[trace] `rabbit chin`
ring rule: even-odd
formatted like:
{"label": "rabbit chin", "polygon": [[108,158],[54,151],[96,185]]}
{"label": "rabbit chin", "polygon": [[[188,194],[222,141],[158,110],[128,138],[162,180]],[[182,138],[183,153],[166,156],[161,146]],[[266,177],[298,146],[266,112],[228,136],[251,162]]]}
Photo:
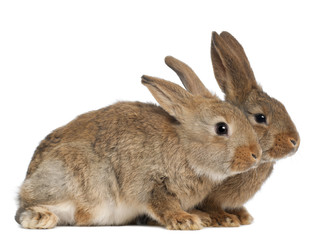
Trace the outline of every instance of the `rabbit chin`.
{"label": "rabbit chin", "polygon": [[278,161],[279,160],[284,159],[293,155],[296,153],[296,150],[293,150],[287,153],[288,154],[283,154],[273,157],[275,156],[271,156],[270,151],[272,151],[272,149],[268,149],[270,150],[265,151],[262,153],[262,157],[260,163],[261,165],[261,163],[274,162],[274,163]]}

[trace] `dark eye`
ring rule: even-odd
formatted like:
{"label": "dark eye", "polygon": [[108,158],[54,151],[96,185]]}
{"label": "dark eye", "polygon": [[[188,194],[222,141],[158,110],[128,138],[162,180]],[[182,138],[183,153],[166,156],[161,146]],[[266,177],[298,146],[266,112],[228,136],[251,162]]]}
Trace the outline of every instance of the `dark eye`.
{"label": "dark eye", "polygon": [[255,121],[258,123],[266,123],[266,116],[262,114],[256,114],[255,117]]}
{"label": "dark eye", "polygon": [[227,135],[228,133],[228,128],[227,124],[223,122],[218,122],[220,123],[217,123],[215,127],[216,133],[218,135]]}

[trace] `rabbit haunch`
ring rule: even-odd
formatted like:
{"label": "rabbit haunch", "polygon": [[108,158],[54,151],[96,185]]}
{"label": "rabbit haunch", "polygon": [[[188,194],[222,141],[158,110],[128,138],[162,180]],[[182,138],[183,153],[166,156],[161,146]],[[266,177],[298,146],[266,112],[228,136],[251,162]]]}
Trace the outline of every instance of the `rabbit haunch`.
{"label": "rabbit haunch", "polygon": [[[203,224],[200,216],[185,212],[201,202],[218,182],[233,174],[245,171],[257,164],[260,159],[261,151],[254,131],[240,110],[228,103],[223,102],[215,96],[194,96],[176,84],[160,79],[144,76],[142,82],[150,91],[161,106],[136,102],[120,102],[105,108],[84,114],[63,127],[57,129],[45,138],[37,148],[28,169],[26,178],[21,187],[19,197],[20,206],[15,219],[25,228],[51,228],[57,225],[118,225],[128,223],[141,214],[147,214],[169,229],[200,229]],[[216,133],[215,125],[220,121],[228,125],[228,133],[223,136]]]}

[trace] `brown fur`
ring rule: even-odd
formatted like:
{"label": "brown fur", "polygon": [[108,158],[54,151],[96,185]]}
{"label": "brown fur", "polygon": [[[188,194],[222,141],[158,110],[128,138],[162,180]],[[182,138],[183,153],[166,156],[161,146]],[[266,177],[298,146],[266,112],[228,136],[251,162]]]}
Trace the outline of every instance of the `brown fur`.
{"label": "brown fur", "polygon": [[[201,220],[201,224],[204,228],[205,227],[211,226],[213,221],[212,220],[209,214],[203,211],[197,209],[193,209],[188,212],[195,217],[195,214]],[[133,222],[136,224],[142,224],[146,223],[146,225],[155,226],[160,226],[160,224],[156,221],[151,218],[148,218],[148,216],[144,215],[140,216]]]}
{"label": "brown fur", "polygon": [[[232,102],[236,105],[240,105],[247,97],[248,93],[253,89],[260,89],[255,80],[253,72],[246,58],[240,58],[241,52],[235,52],[234,49],[226,48],[224,42],[224,38],[227,40],[226,34],[221,34],[225,37],[223,38],[219,37],[214,31],[212,39],[211,54],[215,76],[219,85],[222,90],[226,92],[226,100]],[[221,80],[226,79],[225,82]]]}
{"label": "brown fur", "polygon": [[[211,55],[215,77],[220,87],[225,94],[225,99],[240,108],[248,119],[256,132],[263,151],[261,164],[253,169],[230,177],[224,180],[222,184],[218,185],[198,208],[208,212],[212,218],[217,220],[213,222],[213,226],[218,226],[218,215],[222,215],[224,219],[227,218],[222,209],[237,216],[241,224],[249,224],[253,219],[243,206],[261,187],[264,182],[269,176],[273,169],[274,161],[285,157],[295,153],[299,147],[300,141],[299,135],[284,106],[277,100],[268,96],[257,83],[243,48],[239,43],[231,34],[224,32],[219,35],[215,31],[212,35],[211,48]],[[196,75],[191,75],[188,65],[184,64],[184,69],[178,69],[178,75],[182,76],[184,71],[189,73],[181,79],[186,89],[192,93],[197,95],[199,90],[195,91],[195,89],[205,88]],[[255,115],[261,113],[267,117],[267,123],[257,123],[255,119]],[[176,71],[173,64],[174,58],[168,57],[170,60],[168,66]],[[235,223],[236,218],[231,220]],[[225,223],[220,225],[227,226]],[[180,62],[176,63],[181,66]]]}
{"label": "brown fur", "polygon": [[86,209],[79,206],[81,205],[77,205],[77,209],[76,209],[74,218],[75,218],[76,225],[80,226],[84,226],[91,225],[90,222],[90,221],[92,217],[89,209]]}
{"label": "brown fur", "polygon": [[244,225],[248,225],[252,223],[253,222],[253,218],[248,212],[245,207],[239,207],[241,208],[228,209],[226,210],[227,212],[232,214],[232,216],[237,217],[235,216],[239,217],[239,224]]}
{"label": "brown fur", "polygon": [[247,159],[251,156],[247,156],[246,154],[250,154],[251,152],[253,153],[258,151],[258,146],[254,146],[246,147],[248,146],[245,146],[237,148],[235,155],[235,159],[234,166],[231,168],[235,171],[240,172],[245,170],[246,169],[250,169],[253,165],[245,160],[246,159]]}
{"label": "brown fur", "polygon": [[[172,69],[177,73],[186,89],[190,89],[188,90],[194,94],[192,95],[198,95],[203,96],[212,97],[212,95],[206,88],[192,69],[186,65],[186,64],[179,60],[171,56],[167,56],[165,59],[165,63]],[[191,84],[190,79],[195,79],[194,83],[198,83],[196,84]]]}
{"label": "brown fur", "polygon": [[[147,214],[169,229],[198,229],[209,224],[210,220],[207,214],[197,211],[187,212],[201,202],[220,181],[239,171],[246,171],[248,166],[258,164],[261,154],[261,149],[258,145],[257,137],[252,128],[240,110],[228,103],[224,103],[214,96],[194,96],[175,84],[154,77],[143,76],[142,82],[151,92],[162,107],[138,102],[119,102],[113,105],[81,115],[66,125],[55,130],[44,139],[36,150],[29,166],[25,180],[21,187],[19,197],[20,205],[15,218],[25,228],[51,228],[57,225],[117,225],[130,223],[138,215]],[[230,130],[230,136],[218,136],[215,130],[216,122],[226,121]],[[247,162],[244,169],[243,159]],[[239,154],[235,152],[240,147]]]}

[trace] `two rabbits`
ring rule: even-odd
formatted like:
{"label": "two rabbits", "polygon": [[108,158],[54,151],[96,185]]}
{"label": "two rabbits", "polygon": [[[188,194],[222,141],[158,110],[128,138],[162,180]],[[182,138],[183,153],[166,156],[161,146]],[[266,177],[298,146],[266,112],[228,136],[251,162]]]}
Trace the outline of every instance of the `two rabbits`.
{"label": "two rabbits", "polygon": [[150,91],[161,106],[136,102],[119,102],[108,107],[81,115],[66,125],[55,130],[42,141],[36,150],[29,166],[26,178],[21,188],[19,198],[20,206],[15,219],[25,228],[51,228],[57,225],[116,225],[127,224],[141,214],[147,214],[169,229],[200,229],[204,224],[197,212],[192,214],[185,212],[196,206],[210,193],[214,186],[229,176],[246,170],[259,163],[261,151],[256,135],[242,112],[230,104],[222,101],[208,92],[195,96],[189,93],[181,87],[168,81],[143,75],[142,82]]}
{"label": "two rabbits", "polygon": [[166,58],[166,62],[180,77],[187,91],[175,84],[158,78],[143,76],[142,81],[161,106],[136,102],[119,102],[113,105],[81,115],[66,125],[55,130],[44,139],[37,148],[29,166],[25,180],[21,187],[19,197],[19,207],[15,220],[25,228],[52,228],[58,225],[118,225],[130,223],[138,216],[146,214],[169,229],[199,229],[205,226],[215,225],[232,226],[249,223],[251,217],[243,205],[260,187],[271,171],[274,160],[296,151],[299,144],[299,136],[285,109],[279,102],[265,94],[255,81],[247,59],[240,45],[231,35],[224,33],[220,36],[214,33],[212,41],[212,58],[216,79],[226,95],[227,102],[222,101],[208,91],[190,68],[181,62],[171,57]]}
{"label": "two rabbits", "polygon": [[[256,168],[252,168],[248,171],[226,178],[221,184],[217,185],[202,203],[198,205],[199,209],[209,214],[212,220],[210,226],[223,226],[234,227],[249,224],[253,221],[253,218],[243,206],[261,187],[264,182],[270,175],[276,160],[292,155],[297,151],[300,144],[300,138],[295,126],[285,108],[279,101],[267,95],[257,83],[247,57],[243,48],[237,40],[229,32],[223,32],[219,35],[213,31],[211,43],[211,56],[214,73],[218,84],[225,95],[225,100],[230,103],[236,106],[242,111],[249,121],[257,135],[262,151],[261,161]],[[200,94],[199,89],[205,88],[197,76],[192,76],[192,70],[185,64],[172,57],[167,57],[166,62],[179,76],[183,84],[187,90],[195,95]]]}

